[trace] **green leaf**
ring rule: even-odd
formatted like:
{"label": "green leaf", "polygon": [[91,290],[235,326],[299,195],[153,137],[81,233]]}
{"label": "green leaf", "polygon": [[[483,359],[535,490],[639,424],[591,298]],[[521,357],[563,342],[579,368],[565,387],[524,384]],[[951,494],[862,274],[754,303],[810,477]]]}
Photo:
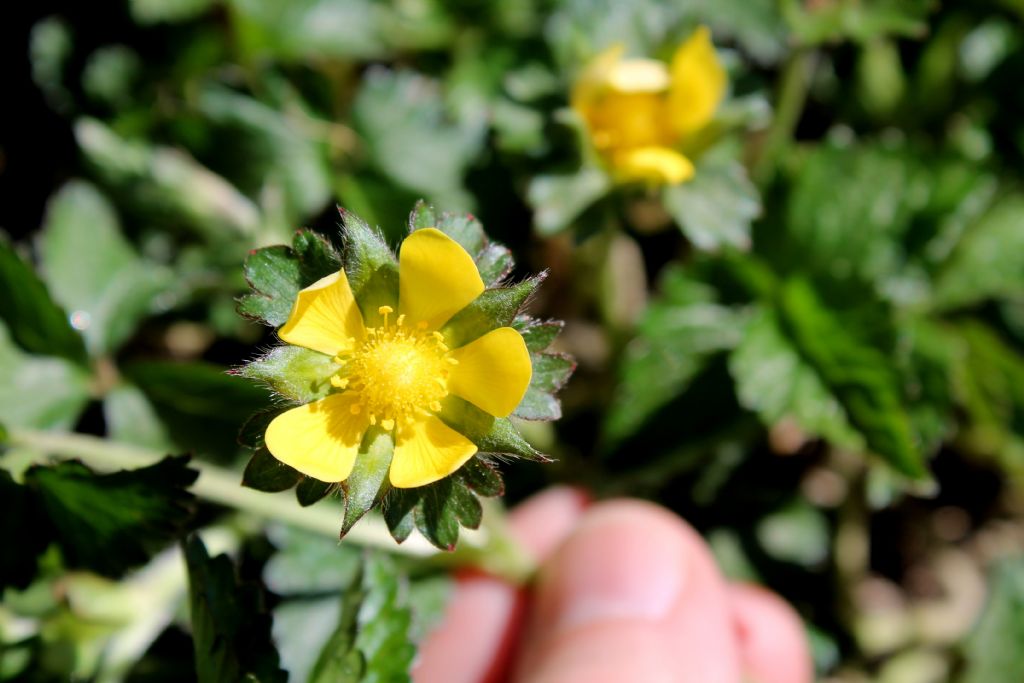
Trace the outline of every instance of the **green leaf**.
{"label": "green leaf", "polygon": [[183,448],[223,456],[233,453],[237,450],[236,435],[239,429],[252,414],[267,407],[268,397],[262,388],[242,378],[229,375],[225,368],[202,362],[137,361],[124,364],[121,369],[124,376],[145,393],[176,444]]}
{"label": "green leaf", "polygon": [[238,441],[239,445],[255,450],[265,446],[265,432],[271,421],[286,410],[287,408],[274,407],[259,411],[251,415],[243,424],[238,434]]}
{"label": "green leaf", "polygon": [[0,557],[0,589],[7,586],[25,588],[37,577],[37,560],[52,540],[53,532],[47,523],[36,496],[27,488],[16,483],[5,469],[0,469],[0,531],[8,548]]}
{"label": "green leaf", "polygon": [[926,33],[928,28],[926,18],[936,4],[931,0],[839,0],[825,4],[807,5],[796,0],[783,0],[782,10],[796,40],[803,45],[812,45],[849,40],[864,44],[887,35],[921,37]]}
{"label": "green leaf", "polygon": [[217,0],[131,0],[130,7],[132,18],[138,23],[144,25],[163,23],[177,23],[187,21],[202,15],[217,4]]}
{"label": "green leaf", "polygon": [[738,161],[709,159],[697,167],[694,178],[686,183],[667,186],[663,192],[664,207],[673,217],[686,237],[699,249],[713,251],[728,247],[746,250],[751,246],[751,222],[761,214],[761,203],[757,190],[750,181],[743,166]]}
{"label": "green leaf", "polygon": [[694,279],[679,267],[669,267],[661,278],[659,297],[651,302],[638,325],[637,337],[627,345],[618,373],[619,383],[604,428],[608,438],[614,444],[633,434],[663,406],[682,393],[715,354],[733,348],[741,339],[741,314],[716,302],[716,294],[710,286]]}
{"label": "green leaf", "polygon": [[158,463],[144,468],[107,474],[96,474],[79,462],[67,461],[51,467],[35,466],[28,469],[24,477],[25,486],[36,495],[60,546],[65,563],[70,567],[88,569],[105,575],[120,576],[128,569],[142,564],[181,534],[191,517],[193,497],[187,490],[199,474],[188,467],[189,456],[169,456]]}
{"label": "green leaf", "polygon": [[1024,565],[1024,558],[1015,557],[1001,561],[993,568],[989,586],[989,596],[985,609],[964,646],[966,665],[963,675],[962,683],[986,683],[990,681],[1024,680],[1024,659],[1020,655],[1020,644],[1024,639]]}
{"label": "green leaf", "polygon": [[0,290],[5,294],[0,299],[0,319],[8,325],[12,338],[25,350],[36,354],[58,356],[80,363],[85,361],[85,349],[82,338],[70,325],[68,315],[53,302],[44,284],[27,264],[21,260],[10,243],[0,236]]}
{"label": "green leaf", "polygon": [[810,436],[824,438],[837,445],[859,450],[864,444],[864,439],[850,424],[844,408],[814,367],[799,352],[780,325],[778,318],[772,310],[765,309],[757,312],[747,324],[742,340],[729,358],[729,369],[736,382],[737,393],[742,406],[758,415],[767,426],[775,426],[785,419],[791,419]]}
{"label": "green leaf", "polygon": [[611,190],[612,182],[604,171],[596,168],[584,167],[572,174],[550,175],[541,175],[532,179],[527,191],[527,200],[535,212],[534,216],[535,228],[540,235],[549,236],[559,233],[568,228],[577,217]]}
{"label": "green leaf", "polygon": [[478,495],[485,497],[496,497],[504,495],[505,489],[503,479],[495,467],[479,457],[472,457],[463,467],[458,470],[457,475],[470,489]]}
{"label": "green leaf", "polygon": [[445,206],[456,208],[469,208],[472,200],[463,187],[463,176],[469,164],[475,157],[483,140],[482,130],[454,125],[447,116],[439,84],[429,78],[407,70],[393,71],[377,68],[365,72],[352,111],[353,125],[365,142],[367,156],[374,167],[401,187]]}
{"label": "green leaf", "polygon": [[[248,96],[222,87],[209,86],[198,95],[198,110],[213,124],[211,134],[215,140],[216,150],[223,150],[224,163],[231,164],[225,172],[248,196],[257,196],[269,185],[278,185],[283,192],[287,217],[294,222],[323,210],[331,195],[329,169],[324,151],[302,128],[306,114],[300,110],[290,116]],[[300,109],[294,103],[292,109]]]}
{"label": "green leaf", "polygon": [[278,460],[263,446],[254,452],[243,473],[241,485],[261,491],[268,492],[277,492],[287,490],[295,486],[304,476],[293,468]]}
{"label": "green leaf", "polygon": [[279,666],[279,658],[271,637],[271,618],[264,608],[263,597],[257,585],[239,581],[233,562],[225,555],[210,558],[202,541],[194,535],[183,544],[188,572],[192,630],[197,678],[200,683],[220,683],[224,681],[249,681],[253,683],[284,683],[288,676]]}
{"label": "green leaf", "polygon": [[433,227],[445,233],[457,242],[473,257],[485,285],[494,286],[508,275],[515,265],[510,251],[504,246],[489,240],[480,221],[470,214],[439,212],[433,207],[420,200],[415,206],[409,218],[410,231]]}
{"label": "green leaf", "polygon": [[125,139],[96,119],[85,118],[77,120],[73,129],[80,149],[89,165],[100,179],[124,204],[153,222],[174,229],[188,229],[213,243],[222,245],[241,235],[253,235],[259,226],[261,216],[255,205],[222,177],[207,169],[186,153],[176,148],[149,145],[141,141]]}
{"label": "green leaf", "polygon": [[405,587],[393,562],[385,556],[371,555],[366,558],[362,571],[358,572],[342,596],[341,613],[337,627],[327,642],[309,678],[312,683],[368,683],[372,681],[410,681],[409,673],[416,650],[409,638],[412,615],[403,598]]}
{"label": "green leaf", "polygon": [[811,568],[819,566],[827,559],[831,542],[829,531],[829,523],[822,512],[802,498],[796,498],[758,521],[755,532],[759,543],[770,556],[779,561],[788,562]]}
{"label": "green leaf", "polygon": [[781,291],[779,309],[783,327],[802,357],[814,368],[846,411],[849,421],[863,436],[868,449],[880,456],[902,474],[919,479],[927,476],[922,454],[912,429],[899,384],[884,353],[856,339],[849,328],[821,303],[812,287],[804,280],[795,279],[787,283]]}
{"label": "green leaf", "polygon": [[340,369],[331,356],[297,346],[286,345],[275,347],[263,356],[239,368],[234,372],[239,376],[261,382],[281,397],[293,402],[303,404],[315,401],[327,396],[331,389],[330,378]]}
{"label": "green leaf", "polygon": [[368,511],[379,503],[390,488],[388,474],[394,450],[394,443],[390,434],[380,429],[370,429],[364,437],[351,474],[341,485],[345,495],[345,510],[340,534],[342,539],[351,529]]}
{"label": "green leaf", "polygon": [[168,450],[173,442],[154,407],[140,389],[127,383],[121,383],[108,392],[103,399],[103,412],[108,437],[119,442],[128,443],[159,451]]}
{"label": "green leaf", "polygon": [[531,382],[531,386],[543,392],[550,393],[555,393],[562,389],[576,368],[576,362],[572,357],[564,354],[546,353],[544,354],[532,354],[533,376]]}
{"label": "green leaf", "polygon": [[513,413],[515,417],[525,420],[534,421],[552,421],[560,419],[562,415],[561,404],[556,397],[531,385],[522,400]]}
{"label": "green leaf", "polygon": [[0,384],[0,414],[7,425],[14,427],[66,430],[73,427],[82,411],[90,400],[91,382],[88,373],[79,365],[58,357],[38,356],[24,353],[13,342],[5,325],[0,321],[0,374],[4,379]]}
{"label": "green leaf", "polygon": [[93,355],[105,354],[115,350],[134,333],[139,322],[153,310],[156,297],[171,285],[170,272],[162,266],[142,261],[123,235],[113,206],[91,185],[81,181],[71,181],[60,189],[49,202],[40,241],[41,265],[54,297],[78,320],[88,348]]}
{"label": "green leaf", "polygon": [[281,245],[263,248],[251,252],[246,259],[244,268],[245,276],[253,292],[240,298],[238,308],[239,313],[273,327],[279,327],[286,322],[300,290],[311,285],[323,277],[335,273],[341,268],[340,259],[330,244],[320,236],[308,230],[299,230],[293,239],[292,248]]}
{"label": "green leaf", "polygon": [[1005,298],[1024,301],[1024,238],[1024,196],[1012,195],[1001,200],[971,228],[958,245],[938,277],[935,296],[940,308],[953,308],[973,305],[990,298]]}
{"label": "green leaf", "polygon": [[515,318],[546,277],[546,272],[511,286],[485,290],[482,294],[453,316],[441,330],[447,344],[453,348],[458,348],[494,329],[511,325]]}
{"label": "green leaf", "polygon": [[535,450],[519,433],[509,418],[496,418],[457,396],[449,395],[442,402],[442,411],[438,414],[444,422],[468,438],[477,445],[481,453],[490,453],[514,456],[544,462],[549,460]]}

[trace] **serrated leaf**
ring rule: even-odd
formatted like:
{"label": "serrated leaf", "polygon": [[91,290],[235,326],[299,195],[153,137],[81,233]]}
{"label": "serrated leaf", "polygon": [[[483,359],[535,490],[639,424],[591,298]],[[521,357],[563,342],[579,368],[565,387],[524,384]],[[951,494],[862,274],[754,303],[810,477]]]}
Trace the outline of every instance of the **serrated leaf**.
{"label": "serrated leaf", "polygon": [[755,413],[770,427],[787,418],[794,420],[799,427],[809,435],[824,438],[837,445],[855,449],[862,448],[865,440],[850,424],[845,410],[812,365],[803,358],[782,330],[775,314],[770,310],[761,310],[748,322],[740,343],[729,358],[729,369],[736,382],[738,398],[742,406]]}
{"label": "serrated leaf", "polygon": [[1024,636],[1024,558],[1014,557],[1000,561],[993,569],[989,586],[989,595],[985,609],[963,647],[966,665],[963,675],[963,683],[984,683],[1001,680],[1024,680],[1024,659],[1020,655],[1020,645]]}
{"label": "serrated leaf", "polygon": [[626,348],[619,374],[619,383],[605,426],[605,433],[613,444],[633,434],[661,407],[684,392],[690,383],[716,354],[734,347],[740,340],[742,316],[732,309],[717,302],[715,291],[705,283],[695,280],[679,267],[668,268],[660,281],[660,296],[651,302],[639,323],[636,337]]}
{"label": "serrated leaf", "polygon": [[199,474],[188,467],[189,456],[169,456],[158,463],[144,468],[98,475],[79,462],[67,461],[51,467],[35,466],[27,470],[24,477],[25,485],[39,497],[39,503],[53,528],[65,562],[70,567],[89,569],[106,575],[119,576],[129,568],[140,565],[182,533],[191,516],[192,495],[187,490]]}
{"label": "serrated leaf", "polygon": [[68,429],[72,427],[89,401],[91,380],[86,370],[79,365],[59,357],[33,355],[22,352],[11,339],[6,326],[0,321],[0,374],[4,379],[0,384],[0,414],[9,426],[43,429]]}
{"label": "serrated leaf", "polygon": [[543,321],[525,316],[518,316],[511,325],[520,332],[524,339],[528,350],[532,354],[547,350],[555,340],[564,328],[564,322],[555,320]]}
{"label": "serrated leaf", "polygon": [[183,544],[188,571],[192,632],[198,683],[220,683],[224,681],[248,681],[262,683],[286,683],[288,674],[279,668],[279,658],[271,637],[271,620],[263,605],[263,598],[257,585],[239,581],[234,565],[225,554],[210,558],[202,541],[194,535]]}
{"label": "serrated leaf", "polygon": [[334,488],[335,484],[320,481],[311,477],[305,477],[296,485],[296,497],[299,504],[304,507],[310,506],[318,502],[328,495]]}
{"label": "serrated leaf", "polygon": [[513,413],[515,417],[525,420],[534,421],[552,421],[560,419],[562,414],[560,401],[553,395],[535,387],[531,386],[525,394],[522,400]]}
{"label": "serrated leaf", "polygon": [[562,389],[576,369],[576,361],[570,356],[563,354],[543,353],[541,354],[531,354],[533,372],[531,386],[541,391],[553,394]]}
{"label": "serrated leaf", "polygon": [[477,456],[472,458],[458,470],[457,475],[473,492],[480,496],[489,497],[495,497],[504,495],[505,487],[502,477],[495,467]]}
{"label": "serrated leaf", "polygon": [[364,564],[342,596],[341,612],[337,628],[327,642],[314,668],[309,680],[319,683],[369,683],[375,681],[410,681],[409,671],[416,650],[409,638],[412,616],[402,597],[404,592],[394,563],[384,556],[366,556]]}
{"label": "serrated leaf", "polygon": [[71,327],[67,313],[54,303],[43,283],[28,264],[21,260],[10,243],[0,235],[0,290],[5,294],[0,299],[0,319],[8,325],[12,338],[24,349],[32,353],[62,357],[77,363],[85,363],[86,354],[82,336]]}
{"label": "serrated leaf", "polygon": [[415,528],[415,510],[420,501],[419,489],[392,489],[383,502],[382,510],[385,521],[392,536],[396,542],[401,543],[405,541]]}
{"label": "serrated leaf", "polygon": [[394,450],[394,443],[390,434],[379,429],[371,429],[364,437],[351,474],[341,485],[345,495],[345,509],[340,534],[343,538],[353,526],[372,508],[377,505],[390,488],[388,474]]}
{"label": "serrated leaf", "polygon": [[512,324],[516,316],[546,277],[546,272],[512,286],[485,290],[482,294],[452,317],[441,330],[447,344],[453,348],[458,348],[494,329]]}
{"label": "serrated leaf", "polygon": [[568,228],[573,221],[589,207],[610,191],[612,186],[611,180],[604,171],[594,168],[582,168],[577,172],[572,174],[536,176],[530,183],[527,193],[527,199],[534,211],[534,219],[537,232],[544,236],[551,236]]}
{"label": "serrated leaf", "polygon": [[340,369],[331,356],[297,346],[286,345],[275,347],[263,356],[237,369],[236,375],[261,382],[282,397],[290,401],[303,404],[313,402],[326,396],[331,390],[330,378]]}
{"label": "serrated leaf", "polygon": [[479,524],[481,513],[479,503],[471,493],[448,477],[432,484],[421,488],[421,504],[416,508],[414,519],[417,529],[436,547],[446,550],[452,550],[457,542],[460,524],[474,528]]}
{"label": "serrated leaf", "polygon": [[946,309],[976,304],[990,298],[1006,298],[1024,301],[1024,286],[1021,275],[1024,271],[1024,203],[1024,197],[1014,195],[999,202],[970,229],[956,248],[949,261],[940,272],[936,286],[935,297],[939,306]]}
{"label": "serrated leaf", "polygon": [[255,450],[264,446],[266,430],[271,421],[288,408],[275,407],[259,411],[251,415],[243,424],[238,434],[238,441],[239,445]]}
{"label": "serrated leaf", "polygon": [[274,457],[266,448],[262,447],[255,452],[249,461],[243,473],[241,485],[247,487],[266,492],[278,492],[290,489],[302,479],[303,475],[293,468]]}
{"label": "serrated leaf", "polygon": [[81,181],[70,181],[49,200],[40,242],[41,264],[54,297],[78,320],[88,348],[93,355],[108,353],[116,349],[134,333],[139,322],[153,310],[156,297],[171,285],[170,272],[162,266],[142,261],[121,233],[120,223],[113,207],[92,185]]}
{"label": "serrated leaf", "polygon": [[36,578],[38,558],[53,539],[53,532],[40,508],[38,499],[29,488],[15,483],[6,470],[0,468],[0,529],[9,549],[0,555],[0,588],[10,586],[25,588]]}
{"label": "serrated leaf", "polygon": [[761,204],[758,192],[747,176],[745,169],[738,161],[711,159],[700,165],[693,179],[683,184],[666,186],[663,192],[664,207],[673,217],[686,237],[699,249],[713,251],[728,247],[745,250],[751,246],[751,223],[761,212]]}
{"label": "serrated leaf", "polygon": [[882,352],[857,340],[843,324],[822,303],[807,281],[796,279],[786,284],[781,291],[779,309],[784,328],[800,353],[818,373],[844,408],[851,424],[863,435],[867,448],[881,457],[901,473],[912,478],[923,478],[928,474],[901,396],[902,392],[888,360]]}
{"label": "serrated leaf", "polygon": [[300,290],[341,269],[340,259],[330,244],[320,236],[308,230],[301,230],[296,233],[291,247],[280,245],[254,250],[246,259],[244,268],[245,276],[254,292],[239,299],[238,309],[241,314],[277,328],[286,322]]}

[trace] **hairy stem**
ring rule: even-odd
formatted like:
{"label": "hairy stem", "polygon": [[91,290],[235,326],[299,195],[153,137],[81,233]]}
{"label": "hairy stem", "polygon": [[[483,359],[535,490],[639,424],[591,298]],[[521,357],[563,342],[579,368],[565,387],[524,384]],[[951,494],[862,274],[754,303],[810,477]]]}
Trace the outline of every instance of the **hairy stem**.
{"label": "hairy stem", "polygon": [[[199,498],[268,520],[277,521],[333,538],[338,538],[344,509],[336,501],[325,500],[312,507],[301,508],[289,492],[266,493],[242,487],[240,473],[198,460],[193,460],[189,465],[201,473],[191,489]],[[161,452],[88,435],[27,430],[11,430],[7,444],[46,455],[79,459],[98,471],[141,468],[156,463],[165,456]],[[532,573],[532,564],[524,563],[524,555],[505,528],[503,511],[497,504],[486,507],[484,528],[476,532],[464,534],[456,552],[444,555],[444,565],[478,566],[512,581],[521,582]],[[382,518],[369,514],[346,535],[344,541],[406,555],[432,558],[440,553],[421,537],[413,536],[400,546],[392,539]]]}

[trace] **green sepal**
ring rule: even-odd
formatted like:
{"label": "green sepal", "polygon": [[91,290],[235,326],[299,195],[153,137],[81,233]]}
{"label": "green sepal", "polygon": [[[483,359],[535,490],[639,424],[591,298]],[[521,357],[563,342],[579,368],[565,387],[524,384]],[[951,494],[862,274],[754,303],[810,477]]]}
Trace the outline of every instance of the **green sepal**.
{"label": "green sepal", "polygon": [[492,287],[509,275],[515,265],[510,251],[505,246],[489,240],[480,221],[474,215],[438,211],[420,199],[409,216],[409,227],[410,233],[418,229],[435,228],[446,234],[458,243],[472,256],[485,285]]}
{"label": "green sepal", "polygon": [[238,445],[255,450],[265,445],[265,432],[271,421],[286,410],[286,408],[277,407],[255,412],[243,423],[237,438]]}
{"label": "green sepal", "polygon": [[378,428],[372,428],[365,434],[351,474],[340,484],[345,496],[345,508],[340,535],[342,539],[360,519],[371,509],[377,505],[390,488],[388,474],[394,450],[394,443],[390,434]]}
{"label": "green sepal", "polygon": [[271,635],[272,618],[265,608],[262,592],[257,584],[241,582],[231,559],[224,554],[211,558],[201,539],[194,535],[182,543],[189,579],[190,610],[197,681],[201,683],[219,683],[225,681],[246,681],[250,683],[285,683],[288,674],[280,668],[279,656]]}
{"label": "green sepal", "polygon": [[244,266],[245,278],[254,292],[240,297],[237,309],[240,314],[273,327],[279,327],[286,322],[300,290],[311,285],[320,279],[336,272],[341,268],[341,259],[327,240],[310,230],[298,230],[295,235],[291,247],[280,245],[253,250],[246,259]]}
{"label": "green sepal", "polygon": [[518,314],[546,277],[546,271],[538,275],[511,286],[485,290],[481,295],[453,316],[441,331],[450,347],[457,348],[466,344],[495,329],[511,325]]}
{"label": "green sepal", "polygon": [[68,315],[52,299],[46,287],[31,267],[21,259],[7,240],[0,236],[0,290],[3,294],[0,298],[0,319],[6,322],[15,341],[25,350],[35,354],[60,356],[83,365],[86,360],[86,351],[83,337],[70,326]]}
{"label": "green sepal", "polygon": [[233,371],[233,374],[261,382],[283,398],[301,404],[313,402],[327,396],[332,387],[330,379],[337,371],[339,367],[330,356],[298,346],[286,345],[273,348],[263,356]]}
{"label": "green sepal", "polygon": [[278,492],[288,490],[297,484],[304,477],[301,473],[274,457],[267,448],[261,447],[253,454],[243,473],[242,486],[265,492]]}
{"label": "green sepal", "polygon": [[374,229],[354,214],[338,207],[343,222],[342,233],[345,250],[345,270],[352,290],[367,326],[376,326],[380,324],[377,308],[383,305],[396,306],[398,298],[398,265],[395,255],[380,232]]}
{"label": "green sepal", "polygon": [[310,506],[318,502],[328,495],[334,488],[338,484],[325,482],[306,476],[299,481],[296,487],[296,497],[299,504],[304,507]]}
{"label": "green sepal", "polygon": [[479,452],[519,457],[540,462],[549,462],[550,460],[531,446],[519,433],[509,418],[496,418],[460,397],[449,395],[443,399],[439,417],[448,425],[468,438],[478,447]]}
{"label": "green sepal", "polygon": [[542,352],[549,348],[564,328],[564,322],[556,320],[543,321],[527,316],[517,316],[511,326],[518,330],[523,337],[528,350],[532,353]]}

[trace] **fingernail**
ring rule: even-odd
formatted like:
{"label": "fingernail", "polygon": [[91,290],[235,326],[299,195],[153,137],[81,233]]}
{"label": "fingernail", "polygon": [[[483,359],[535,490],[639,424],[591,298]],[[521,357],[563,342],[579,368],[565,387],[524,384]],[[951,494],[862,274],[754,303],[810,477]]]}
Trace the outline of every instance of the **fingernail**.
{"label": "fingernail", "polygon": [[555,581],[559,584],[552,592],[560,597],[552,626],[555,632],[599,622],[618,619],[658,620],[669,612],[680,596],[686,575],[685,556],[679,543],[666,542],[665,534],[649,533],[645,528],[620,516],[614,519],[591,519],[586,529],[581,529],[571,541],[572,547],[567,547]]}

